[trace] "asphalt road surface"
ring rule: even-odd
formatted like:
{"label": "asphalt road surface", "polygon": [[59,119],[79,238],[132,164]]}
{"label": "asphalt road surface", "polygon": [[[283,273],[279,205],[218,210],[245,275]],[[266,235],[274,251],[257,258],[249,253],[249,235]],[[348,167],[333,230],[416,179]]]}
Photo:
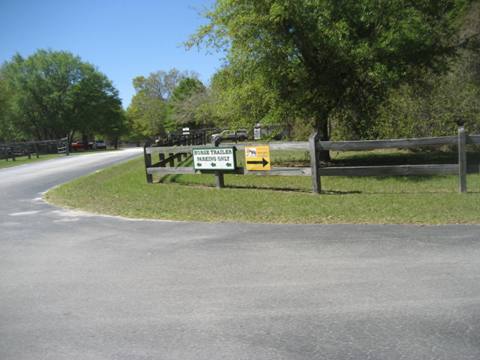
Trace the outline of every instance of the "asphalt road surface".
{"label": "asphalt road surface", "polygon": [[0,170],[0,360],[47,359],[309,359],[480,359],[480,226],[439,226],[435,227],[344,225],[299,225],[221,224],[135,221],[70,212],[48,205],[41,200],[41,193],[55,185],[115,162],[139,154],[134,149],[121,152],[86,155]]}

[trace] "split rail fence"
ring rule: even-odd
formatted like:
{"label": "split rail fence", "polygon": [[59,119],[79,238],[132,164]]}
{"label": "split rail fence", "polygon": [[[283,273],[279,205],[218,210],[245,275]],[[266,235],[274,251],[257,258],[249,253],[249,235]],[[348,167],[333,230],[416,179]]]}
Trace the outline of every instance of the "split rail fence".
{"label": "split rail fence", "polygon": [[67,138],[61,138],[63,139],[53,140],[32,141],[24,142],[0,143],[0,158],[2,159],[16,161],[16,158],[22,156],[26,156],[30,159],[33,155],[39,158],[43,154],[69,154],[69,148]]}
{"label": "split rail fence", "polygon": [[[459,181],[459,192],[467,192],[467,173],[480,173],[479,163],[473,164],[467,164],[467,145],[480,145],[480,135],[467,135],[464,128],[460,126],[457,136],[450,136],[403,139],[347,141],[321,141],[317,132],[311,135],[308,142],[273,142],[269,144],[271,150],[304,150],[310,153],[310,167],[274,167],[269,171],[249,171],[242,167],[228,173],[244,175],[271,176],[312,176],[312,192],[321,194],[321,176],[418,176],[441,175],[458,175]],[[364,151],[380,149],[407,149],[422,148],[432,146],[438,147],[444,145],[455,145],[458,150],[458,162],[453,164],[392,165],[368,166],[329,166],[319,161],[321,151]],[[179,146],[144,146],[144,153],[146,177],[148,183],[153,183],[153,175],[162,176],[173,174],[195,174],[200,172],[183,165],[192,157],[192,149],[210,148],[205,138],[195,144]],[[215,172],[217,180],[217,187],[223,187],[223,173]],[[246,144],[227,144],[231,147],[235,145],[236,150],[244,150]]]}

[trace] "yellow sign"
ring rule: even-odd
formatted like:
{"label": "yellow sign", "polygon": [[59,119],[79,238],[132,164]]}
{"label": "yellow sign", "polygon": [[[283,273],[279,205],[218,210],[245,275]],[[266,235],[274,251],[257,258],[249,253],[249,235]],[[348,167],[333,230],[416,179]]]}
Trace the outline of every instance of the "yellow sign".
{"label": "yellow sign", "polygon": [[270,149],[268,145],[262,145],[260,146],[245,146],[245,159],[246,169],[250,171],[262,171],[271,170]]}

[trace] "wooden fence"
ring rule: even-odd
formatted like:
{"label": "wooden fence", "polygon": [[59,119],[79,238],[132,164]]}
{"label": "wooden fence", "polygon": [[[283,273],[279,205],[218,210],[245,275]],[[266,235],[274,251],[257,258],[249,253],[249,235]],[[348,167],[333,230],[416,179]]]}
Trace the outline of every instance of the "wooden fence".
{"label": "wooden fence", "polygon": [[206,144],[208,141],[208,135],[214,130],[210,129],[201,129],[199,130],[193,130],[187,134],[183,134],[182,132],[172,133],[165,137],[160,138],[156,140],[147,142],[147,146],[153,143],[155,147],[162,146],[164,147],[169,146],[184,146],[191,145]]}
{"label": "wooden fence", "polygon": [[[320,141],[317,133],[311,135],[308,142],[273,142],[269,144],[271,150],[304,150],[310,153],[310,167],[274,167],[269,171],[249,171],[242,167],[238,167],[233,173],[243,175],[272,176],[312,176],[312,189],[314,193],[321,193],[321,176],[378,176],[445,175],[458,174],[459,180],[459,192],[467,192],[466,173],[480,173],[480,168],[478,164],[467,165],[466,148],[467,144],[480,145],[480,135],[467,135],[463,127],[459,127],[458,136],[452,136],[406,139],[378,140],[346,141]],[[338,151],[355,151],[396,148],[401,149],[409,149],[444,145],[456,145],[458,149],[458,162],[454,164],[395,165],[371,166],[340,166],[332,167],[318,161],[321,150]],[[184,167],[185,162],[192,156],[192,149],[212,147],[203,143],[180,146],[145,146],[144,153],[147,182],[153,183],[153,175],[162,176],[172,174],[193,174],[198,173],[191,167]],[[216,171],[217,181],[217,187],[223,187],[223,174]],[[246,144],[227,144],[234,147],[239,151],[244,150]]]}
{"label": "wooden fence", "polygon": [[0,158],[2,159],[15,161],[17,157],[26,156],[30,159],[32,155],[36,156],[38,159],[41,154],[52,154],[56,153],[69,155],[69,148],[67,138],[62,138],[64,139],[21,142],[5,143],[0,143]]}

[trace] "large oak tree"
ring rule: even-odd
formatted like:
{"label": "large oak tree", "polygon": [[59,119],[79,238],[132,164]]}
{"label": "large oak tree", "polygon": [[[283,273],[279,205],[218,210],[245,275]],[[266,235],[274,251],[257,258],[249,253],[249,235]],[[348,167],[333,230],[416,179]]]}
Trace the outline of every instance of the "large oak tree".
{"label": "large oak tree", "polygon": [[458,46],[453,39],[457,25],[456,20],[463,10],[465,1],[459,0],[308,0],[217,0],[214,6],[206,15],[209,21],[191,39],[189,46],[205,44],[224,50],[229,70],[238,77],[239,85],[258,77],[266,88],[286,106],[307,119],[313,119],[323,139],[329,139],[328,118],[336,111],[347,111],[353,114],[352,121],[358,121],[372,112],[382,101],[390,88],[415,79],[418,72],[428,69],[438,72],[444,71],[446,58],[454,54]]}
{"label": "large oak tree", "polygon": [[1,70],[2,77],[9,89],[11,110],[9,115],[12,119],[13,126],[22,131],[24,137],[28,138],[47,139],[58,138],[68,136],[71,140],[76,133],[86,134],[99,133],[116,137],[124,130],[124,117],[118,92],[113,86],[110,80],[92,65],[83,61],[69,52],[40,50],[25,59],[17,54],[8,62],[4,64]]}

